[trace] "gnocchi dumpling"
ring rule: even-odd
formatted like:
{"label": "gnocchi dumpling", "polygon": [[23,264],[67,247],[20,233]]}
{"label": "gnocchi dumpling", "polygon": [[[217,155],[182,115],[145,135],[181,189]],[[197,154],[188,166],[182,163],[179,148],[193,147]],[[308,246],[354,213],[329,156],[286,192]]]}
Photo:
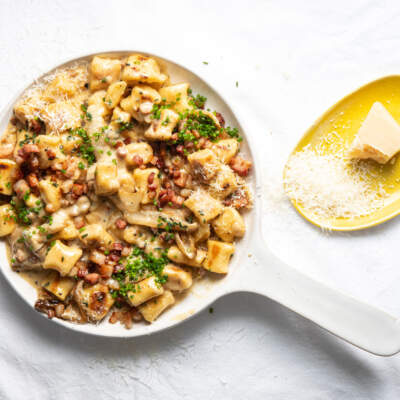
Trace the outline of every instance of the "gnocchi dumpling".
{"label": "gnocchi dumpling", "polygon": [[123,110],[118,106],[114,108],[112,116],[112,122],[121,124],[122,123],[128,124],[131,120],[131,114]]}
{"label": "gnocchi dumpling", "polygon": [[11,160],[7,159],[0,159],[0,193],[6,195],[11,195],[13,191],[13,185],[15,181],[17,166],[15,162]]}
{"label": "gnocchi dumpling", "polygon": [[196,190],[198,191],[193,192],[191,196],[186,200],[185,199],[184,205],[191,210],[201,223],[205,223],[213,219],[219,215],[222,211],[223,207],[222,203],[218,200],[214,198],[204,191]]}
{"label": "gnocchi dumpling", "polygon": [[46,204],[46,212],[53,213],[59,210],[61,206],[61,199],[62,195],[60,186],[57,181],[53,181],[49,178],[45,178],[39,182],[39,190],[43,199]]}
{"label": "gnocchi dumpling", "polygon": [[125,158],[125,161],[128,166],[136,166],[149,163],[153,157],[153,149],[148,143],[144,142],[138,142],[136,143],[129,143],[126,147],[127,154]]}
{"label": "gnocchi dumpling", "polygon": [[245,233],[245,224],[243,218],[239,212],[235,209],[231,207],[225,207],[221,215],[212,222],[212,225],[215,232],[222,240],[228,242],[232,242],[235,237],[243,237]]}
{"label": "gnocchi dumpling", "polygon": [[138,120],[142,121],[144,119],[144,115],[150,114],[153,108],[153,104],[157,104],[161,102],[161,97],[159,93],[153,88],[149,86],[143,85],[136,85],[132,90],[130,95],[122,100],[120,105],[123,110],[133,116]]}
{"label": "gnocchi dumpling", "polygon": [[151,168],[143,169],[137,168],[134,170],[134,174],[135,184],[137,189],[141,194],[141,203],[144,204],[152,203],[155,198],[157,197],[160,190],[160,185],[159,170],[156,168]]}
{"label": "gnocchi dumpling", "polygon": [[222,162],[226,164],[228,164],[232,158],[236,155],[239,149],[239,144],[237,140],[235,139],[223,139],[214,144],[211,148],[211,149],[216,155],[218,159]]}
{"label": "gnocchi dumpling", "polygon": [[97,90],[107,88],[110,84],[114,82],[119,78],[121,70],[121,61],[117,59],[104,58],[95,56],[91,62],[90,71],[90,90]]}
{"label": "gnocchi dumpling", "polygon": [[160,314],[164,311],[170,306],[175,303],[175,299],[171,291],[166,290],[163,294],[139,306],[139,310],[142,315],[147,322],[152,322],[159,317]]}
{"label": "gnocchi dumpling", "polygon": [[56,76],[50,83],[48,87],[45,91],[44,96],[50,101],[52,101],[60,96],[62,97],[66,97],[70,98],[74,96],[77,92],[77,84],[67,73],[63,73]]}
{"label": "gnocchi dumpling", "polygon": [[171,109],[162,109],[160,115],[160,119],[154,119],[152,123],[145,133],[145,137],[150,140],[155,140],[166,141],[171,139],[173,130],[177,124],[179,119],[179,115]]}
{"label": "gnocchi dumpling", "polygon": [[203,265],[206,270],[216,273],[225,274],[228,272],[228,267],[230,259],[233,254],[235,250],[235,246],[233,244],[212,240],[208,240],[207,245],[208,249],[206,258]]}
{"label": "gnocchi dumpling", "polygon": [[120,185],[118,179],[117,180],[118,172],[117,165],[112,162],[99,162],[96,167],[95,176],[96,189],[96,193],[100,195],[109,195],[118,191]]}
{"label": "gnocchi dumpling", "polygon": [[166,283],[164,285],[165,289],[176,291],[182,291],[188,289],[192,284],[192,277],[191,273],[175,265],[170,263],[165,266],[163,272],[168,278]]}
{"label": "gnocchi dumpling", "polygon": [[186,256],[181,252],[177,246],[171,246],[168,250],[167,257],[173,262],[180,264],[188,265],[194,267],[201,267],[206,257],[206,251],[199,249],[198,248],[195,257],[192,259]]}
{"label": "gnocchi dumpling", "polygon": [[194,174],[200,177],[203,181],[208,181],[214,177],[217,173],[220,167],[220,164],[217,159],[215,154],[209,149],[205,149],[193,153],[188,156],[188,160],[193,170]]}
{"label": "gnocchi dumpling", "polygon": [[92,247],[101,246],[106,248],[110,248],[114,242],[113,238],[105,229],[101,224],[89,224],[79,230],[79,238],[84,245],[88,247]]}
{"label": "gnocchi dumpling", "polygon": [[134,285],[132,290],[128,292],[127,297],[128,302],[133,306],[136,307],[145,302],[157,296],[161,295],[164,291],[163,287],[155,280],[157,279],[153,276],[146,279],[140,281]]}
{"label": "gnocchi dumpling", "polygon": [[80,127],[81,119],[81,110],[68,101],[57,101],[56,103],[52,103],[48,105],[44,111],[42,112],[41,116],[45,123],[48,133],[54,132],[61,133],[73,129]]}
{"label": "gnocchi dumpling", "polygon": [[64,301],[71,292],[75,284],[74,280],[68,277],[61,277],[57,271],[52,271],[42,280],[41,285],[44,289],[56,296],[59,300]]}
{"label": "gnocchi dumpling", "polygon": [[49,168],[53,164],[64,160],[65,156],[63,153],[64,149],[61,143],[60,137],[53,135],[39,135],[35,142],[39,149],[39,165],[41,169]]}
{"label": "gnocchi dumpling", "polygon": [[110,292],[108,286],[100,283],[91,286],[85,287],[82,280],[77,285],[77,286],[74,292],[74,298],[80,309],[90,322],[99,322],[105,317],[113,305],[115,301]]}
{"label": "gnocchi dumpling", "polygon": [[184,112],[190,108],[188,96],[189,84],[187,83],[181,83],[161,88],[159,92],[163,100],[167,104],[171,104],[173,109],[178,112]]}
{"label": "gnocchi dumpling", "polygon": [[3,237],[8,235],[12,233],[16,227],[16,219],[14,211],[10,204],[5,204],[1,206],[0,207],[0,237]]}
{"label": "gnocchi dumpling", "polygon": [[56,240],[48,252],[45,258],[43,265],[43,269],[53,269],[58,271],[61,276],[66,276],[71,270],[82,255],[82,249],[78,247],[74,246],[68,246],[64,244],[59,240]]}
{"label": "gnocchi dumpling", "polygon": [[64,240],[72,240],[78,238],[79,234],[79,233],[72,220],[68,219],[65,225],[57,234],[57,239]]}
{"label": "gnocchi dumpling", "polygon": [[125,91],[126,87],[127,87],[126,82],[122,81],[118,81],[113,83],[108,87],[106,95],[104,101],[107,107],[111,109],[115,108],[119,103]]}
{"label": "gnocchi dumpling", "polygon": [[138,83],[144,83],[158,87],[162,85],[167,79],[166,75],[165,75],[160,72],[160,68],[155,59],[139,54],[135,54],[128,57],[124,68],[122,72],[122,79],[130,85],[134,85]]}
{"label": "gnocchi dumpling", "polygon": [[228,165],[222,164],[219,169],[215,177],[209,181],[209,189],[212,194],[216,197],[220,199],[224,199],[235,191],[238,187],[238,181],[237,177],[233,171]]}

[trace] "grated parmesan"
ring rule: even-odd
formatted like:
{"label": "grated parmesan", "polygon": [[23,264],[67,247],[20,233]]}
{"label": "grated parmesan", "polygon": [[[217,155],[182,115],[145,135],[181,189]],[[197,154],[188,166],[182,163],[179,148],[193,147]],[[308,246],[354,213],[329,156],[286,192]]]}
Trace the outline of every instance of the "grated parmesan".
{"label": "grated parmesan", "polygon": [[285,190],[290,199],[300,205],[308,212],[316,217],[333,218],[347,218],[358,217],[370,214],[383,206],[387,194],[382,187],[376,188],[367,165],[359,162],[349,161],[342,153],[332,154],[325,154],[308,146],[303,150],[294,154],[287,163],[284,181]]}
{"label": "grated parmesan", "polygon": [[[80,122],[80,115],[79,108],[85,96],[86,90],[83,85],[88,81],[88,62],[79,62],[63,68],[59,69],[35,82],[31,87],[27,89],[15,106],[15,112],[17,117],[23,122],[38,118],[48,125],[53,134],[57,134],[72,127],[71,123],[77,126]],[[51,84],[56,77],[64,76],[68,79],[73,82],[75,91],[73,98],[64,93],[56,88],[49,89]],[[73,113],[73,109],[79,110]]]}

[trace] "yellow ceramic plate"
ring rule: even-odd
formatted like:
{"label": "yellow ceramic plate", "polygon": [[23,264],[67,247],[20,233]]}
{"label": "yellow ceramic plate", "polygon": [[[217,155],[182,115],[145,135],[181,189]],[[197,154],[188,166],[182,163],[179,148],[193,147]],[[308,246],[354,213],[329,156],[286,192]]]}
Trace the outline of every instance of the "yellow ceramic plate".
{"label": "yellow ceramic plate", "polygon": [[[337,152],[338,148],[350,145],[367,115],[373,103],[377,101],[381,102],[400,124],[400,74],[379,79],[364,86],[344,98],[332,107],[315,122],[298,143],[292,154],[302,150],[305,146],[310,145],[312,149],[317,146],[326,154]],[[364,229],[380,224],[400,214],[400,169],[399,154],[393,161],[383,165],[370,161],[366,161],[371,171],[372,186],[381,186],[388,194],[383,207],[366,216],[351,218],[329,218],[317,217],[306,210],[299,204],[293,201],[292,202],[297,211],[310,222],[323,228],[340,231],[348,231]]]}

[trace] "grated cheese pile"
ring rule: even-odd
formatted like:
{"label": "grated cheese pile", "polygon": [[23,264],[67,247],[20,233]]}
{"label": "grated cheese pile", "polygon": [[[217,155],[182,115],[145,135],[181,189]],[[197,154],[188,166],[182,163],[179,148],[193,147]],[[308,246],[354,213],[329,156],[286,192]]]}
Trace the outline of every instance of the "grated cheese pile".
{"label": "grated cheese pile", "polygon": [[[74,125],[79,125],[80,121],[80,114],[79,109],[80,105],[83,101],[82,99],[85,94],[84,84],[88,81],[88,64],[79,62],[65,68],[56,70],[50,75],[44,77],[37,81],[24,93],[22,97],[17,103],[15,107],[17,113],[20,107],[25,119],[29,120],[37,118],[48,124],[52,131],[57,134],[61,131],[68,129]],[[74,82],[75,87],[77,94],[72,98],[58,90],[56,86],[51,88],[51,83],[61,77],[66,77]]]}
{"label": "grated cheese pile", "polygon": [[342,154],[323,154],[307,146],[304,150],[293,155],[288,162],[284,180],[285,190],[290,199],[303,206],[305,210],[317,217],[334,218],[351,218],[370,214],[383,206],[387,194],[380,186],[377,190],[372,181],[369,169],[366,164],[348,161]]}

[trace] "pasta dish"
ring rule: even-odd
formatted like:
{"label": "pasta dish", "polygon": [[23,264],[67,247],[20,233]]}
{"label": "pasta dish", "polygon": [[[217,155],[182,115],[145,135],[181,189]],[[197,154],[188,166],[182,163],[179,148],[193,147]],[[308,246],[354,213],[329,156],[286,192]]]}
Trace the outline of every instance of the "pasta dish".
{"label": "pasta dish", "polygon": [[11,268],[37,287],[38,297],[34,308],[50,317],[77,323],[119,322],[128,328],[141,321],[154,322],[164,310],[173,305],[178,295],[208,274],[227,274],[231,257],[235,250],[235,241],[245,235],[243,212],[251,207],[252,199],[245,180],[251,170],[251,162],[238,155],[242,139],[237,129],[226,126],[223,116],[218,112],[208,109],[205,96],[192,93],[189,83],[171,83],[167,73],[156,59],[138,53],[125,57],[94,56],[90,61],[59,69],[27,90],[14,106],[14,112],[0,142],[0,234],[7,242]]}

